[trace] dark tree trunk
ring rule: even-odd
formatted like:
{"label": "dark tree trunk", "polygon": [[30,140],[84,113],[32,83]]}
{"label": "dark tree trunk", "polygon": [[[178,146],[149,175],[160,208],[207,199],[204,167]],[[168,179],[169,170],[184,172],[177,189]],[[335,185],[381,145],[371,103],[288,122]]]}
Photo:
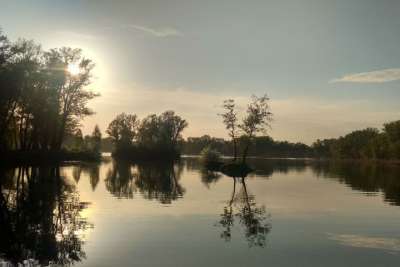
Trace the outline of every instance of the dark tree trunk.
{"label": "dark tree trunk", "polygon": [[234,157],[233,161],[236,162],[237,158],[237,142],[235,138],[233,138],[233,142],[234,152]]}

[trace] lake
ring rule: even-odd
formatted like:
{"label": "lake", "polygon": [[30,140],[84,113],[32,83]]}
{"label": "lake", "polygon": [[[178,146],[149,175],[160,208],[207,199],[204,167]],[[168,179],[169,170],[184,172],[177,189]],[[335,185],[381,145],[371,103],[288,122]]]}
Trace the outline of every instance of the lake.
{"label": "lake", "polygon": [[250,164],[257,170],[245,178],[235,178],[204,170],[196,158],[184,158],[177,164],[151,163],[130,164],[109,159],[99,164],[83,163],[71,163],[58,166],[22,167],[17,168],[0,167],[0,226],[1,230],[0,253],[0,266],[12,266],[12,263],[25,262],[26,266],[70,265],[79,266],[293,266],[400,266],[400,167],[393,165],[380,165],[374,164],[253,159]]}

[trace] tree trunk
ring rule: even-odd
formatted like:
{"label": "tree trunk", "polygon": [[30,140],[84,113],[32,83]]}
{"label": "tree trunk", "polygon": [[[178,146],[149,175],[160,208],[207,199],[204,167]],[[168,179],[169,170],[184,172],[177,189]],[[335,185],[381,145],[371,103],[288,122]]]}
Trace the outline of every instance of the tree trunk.
{"label": "tree trunk", "polygon": [[248,142],[245,147],[243,151],[242,160],[242,164],[245,164],[246,162],[248,152],[250,144],[250,142]]}
{"label": "tree trunk", "polygon": [[237,158],[237,142],[235,138],[233,138],[233,142],[234,152],[234,157],[233,161],[236,162]]}

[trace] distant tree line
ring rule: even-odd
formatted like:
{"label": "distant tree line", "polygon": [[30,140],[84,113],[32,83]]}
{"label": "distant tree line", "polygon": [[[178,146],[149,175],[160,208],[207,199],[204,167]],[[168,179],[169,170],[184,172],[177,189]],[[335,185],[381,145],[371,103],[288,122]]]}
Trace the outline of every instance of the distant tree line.
{"label": "distant tree line", "polygon": [[312,144],[312,148],[316,156],[321,157],[344,159],[357,159],[400,160],[400,120],[397,121],[386,123],[381,131],[375,128],[368,128],[361,130],[354,131],[342,137],[330,139],[318,140]]}
{"label": "distant tree line", "polygon": [[[86,116],[93,114],[92,110],[87,107],[87,102],[98,95],[86,88],[91,82],[94,64],[91,60],[84,57],[81,50],[64,47],[45,51],[34,41],[21,39],[12,43],[0,30],[0,151],[61,151],[64,147],[66,140],[71,136],[81,136],[82,146],[76,144],[76,148],[82,149],[84,140],[79,129],[80,121]],[[90,141],[86,140],[86,144],[90,149],[99,151],[99,144],[100,130],[96,128]]]}
{"label": "distant tree line", "polygon": [[[249,151],[249,156],[265,157],[290,157],[299,158],[308,157],[323,158],[346,159],[373,160],[400,160],[400,120],[395,122],[386,123],[381,131],[375,128],[369,128],[354,131],[344,136],[337,138],[318,140],[314,142],[311,146],[301,143],[293,143],[285,141],[276,141],[268,136],[257,136],[252,139],[252,145]],[[234,156],[234,149],[236,146],[238,150],[242,150],[246,142],[245,137],[241,136],[236,138],[235,145],[232,140],[227,140],[220,138],[215,138],[208,135],[198,137],[190,137],[182,142],[182,153],[189,155],[199,155],[204,148],[209,147],[226,156]]]}
{"label": "distant tree line", "polygon": [[[251,157],[257,156],[258,157],[295,157],[299,158],[306,157],[314,157],[314,150],[308,145],[301,143],[292,143],[285,141],[276,141],[268,136],[258,136],[253,138],[251,148],[248,154]],[[225,156],[234,156],[234,145],[231,141],[220,138],[216,138],[205,135],[200,137],[190,137],[182,142],[182,153],[188,155],[198,155],[206,147],[210,147]],[[236,139],[238,151],[242,150],[247,140],[243,136]]]}

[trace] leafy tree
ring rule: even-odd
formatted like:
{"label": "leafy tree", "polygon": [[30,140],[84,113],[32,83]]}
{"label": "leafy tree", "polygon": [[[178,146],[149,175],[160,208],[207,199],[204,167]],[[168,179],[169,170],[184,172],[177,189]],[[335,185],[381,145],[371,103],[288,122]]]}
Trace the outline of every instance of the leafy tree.
{"label": "leafy tree", "polygon": [[107,134],[113,139],[117,146],[122,146],[131,145],[135,137],[136,137],[139,123],[139,121],[136,115],[132,115],[123,113],[121,113],[110,123],[106,131]]}
{"label": "leafy tree", "polygon": [[[86,89],[91,80],[91,72],[94,66],[91,60],[84,58],[80,49],[63,48],[51,50],[47,52],[43,51],[41,46],[30,40],[22,39],[13,43],[0,33],[0,145],[0,149],[7,150],[16,149],[25,151],[32,150],[60,150],[66,136],[76,133],[80,120],[85,116],[93,113],[87,106],[87,101],[98,95]],[[78,72],[73,73],[67,69],[74,64]]]}
{"label": "leafy tree", "polygon": [[390,147],[388,152],[392,158],[395,158],[400,159],[400,120],[396,121],[384,124],[384,132],[386,135],[390,143]]}
{"label": "leafy tree", "polygon": [[[60,149],[67,129],[71,131],[71,130],[75,129],[78,120],[94,112],[87,107],[88,101],[99,95],[84,88],[91,83],[92,74],[91,73],[94,67],[94,63],[89,59],[83,57],[81,49],[73,49],[64,47],[59,49],[52,49],[48,52],[45,53],[46,67],[51,76],[49,83],[52,88],[57,92],[57,99],[59,106],[58,122],[53,145],[53,149]],[[80,70],[76,73],[69,72],[68,69],[71,66],[76,66]]]}
{"label": "leafy tree", "polygon": [[143,119],[138,131],[138,145],[144,147],[152,148],[157,147],[163,147],[167,149],[175,149],[181,136],[182,131],[188,126],[188,123],[178,115],[175,115],[174,111],[167,111],[162,114],[158,116],[154,114],[150,115]]}
{"label": "leafy tree", "polygon": [[162,141],[164,143],[171,147],[176,147],[178,140],[181,139],[181,134],[183,131],[188,125],[187,121],[181,118],[180,116],[176,115],[174,111],[166,111],[159,116],[160,130]]}
{"label": "leafy tree", "polygon": [[178,146],[182,139],[181,132],[187,127],[188,123],[183,119],[172,111],[166,111],[160,115],[152,114],[139,121],[135,115],[127,115],[123,113],[117,116],[109,125],[106,132],[113,139],[117,146],[114,155],[118,157],[126,157],[130,159],[170,158],[174,158],[180,155]]}
{"label": "leafy tree", "polygon": [[272,113],[270,112],[269,99],[266,94],[260,97],[253,95],[252,97],[252,101],[247,107],[246,115],[243,120],[239,127],[243,131],[245,135],[246,140],[243,151],[242,158],[242,163],[245,163],[248,153],[249,148],[255,136],[259,133],[266,133],[267,129],[270,128],[270,123],[272,119]]}
{"label": "leafy tree", "polygon": [[233,161],[236,161],[237,157],[237,144],[238,126],[238,122],[237,113],[234,100],[232,99],[228,99],[223,101],[223,107],[225,110],[225,112],[219,115],[223,118],[223,123],[225,124],[225,128],[227,129],[229,137],[231,138],[233,146],[233,154],[234,156]]}

